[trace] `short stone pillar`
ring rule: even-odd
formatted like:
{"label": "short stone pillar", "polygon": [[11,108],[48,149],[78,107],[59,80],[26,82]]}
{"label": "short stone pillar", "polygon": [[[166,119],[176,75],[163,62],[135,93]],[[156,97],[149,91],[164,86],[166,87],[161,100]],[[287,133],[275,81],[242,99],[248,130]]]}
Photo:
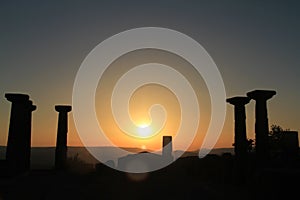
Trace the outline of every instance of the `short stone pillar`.
{"label": "short stone pillar", "polygon": [[172,136],[163,136],[163,145],[162,156],[165,161],[169,162],[173,161],[173,157],[172,152],[173,151],[172,144]]}
{"label": "short stone pillar", "polygon": [[70,112],[72,108],[70,107],[72,106],[58,105],[54,107],[56,111],[59,112],[58,119],[57,138],[56,142],[55,161],[55,168],[58,169],[65,169],[66,165],[67,155],[67,142],[68,122],[68,112]]}
{"label": "short stone pillar", "polygon": [[248,92],[247,95],[250,98],[256,101],[255,110],[255,134],[256,144],[255,149],[256,147],[256,153],[258,160],[258,161],[263,162],[269,158],[268,138],[269,130],[268,118],[267,105],[267,100],[273,97],[276,93],[276,91],[268,90],[253,90],[255,91]]}
{"label": "short stone pillar", "polygon": [[31,103],[33,102],[29,100],[29,96],[25,94],[16,94],[8,93],[4,95],[8,101],[12,102],[11,111],[9,130],[7,146],[6,153],[6,158],[10,172],[15,174],[16,173],[22,173],[30,170],[30,162],[31,140],[31,129],[32,115],[32,111],[36,110],[36,106]]}

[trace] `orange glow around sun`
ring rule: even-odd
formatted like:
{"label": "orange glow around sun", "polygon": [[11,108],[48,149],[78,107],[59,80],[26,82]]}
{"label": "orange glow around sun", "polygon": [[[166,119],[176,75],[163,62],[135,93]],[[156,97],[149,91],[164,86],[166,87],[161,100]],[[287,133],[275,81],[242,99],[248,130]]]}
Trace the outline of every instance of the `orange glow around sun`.
{"label": "orange glow around sun", "polygon": [[[180,128],[182,119],[180,100],[171,90],[164,86],[153,83],[144,85],[138,88],[131,94],[130,99],[119,99],[123,101],[128,101],[128,114],[131,120],[137,127],[131,132],[135,132],[137,137],[130,135],[124,131],[117,123],[112,112],[111,103],[111,99],[114,87],[121,76],[133,67],[145,63],[161,63],[173,67],[190,80],[189,81],[193,87],[199,101],[199,109],[201,112],[201,117],[198,128],[197,135],[191,146],[194,148],[201,145],[210,121],[210,101],[208,91],[202,78],[194,71],[192,66],[184,60],[167,52],[156,50],[145,50],[140,52],[138,51],[130,53],[120,57],[108,67],[99,81],[96,93],[95,106],[99,125],[106,136],[115,146],[122,147],[147,147],[147,150],[160,150],[162,146],[162,139],[164,135],[172,136],[174,140]],[[154,104],[162,107],[165,115],[161,118],[165,120],[161,127],[154,123],[156,114],[153,108]],[[174,149],[181,149],[181,146],[174,146]],[[93,146],[98,146],[102,144],[90,144]]]}

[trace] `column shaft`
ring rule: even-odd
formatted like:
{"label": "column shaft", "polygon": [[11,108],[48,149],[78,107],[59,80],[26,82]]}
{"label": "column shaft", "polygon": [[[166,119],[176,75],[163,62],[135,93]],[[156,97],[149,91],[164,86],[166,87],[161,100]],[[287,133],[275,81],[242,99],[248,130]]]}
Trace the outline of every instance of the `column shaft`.
{"label": "column shaft", "polygon": [[237,157],[242,157],[246,156],[247,152],[247,144],[246,127],[246,123],[245,106],[243,105],[237,105],[239,106],[235,106],[235,153]]}
{"label": "column shaft", "polygon": [[71,111],[71,106],[55,106],[56,111],[60,112],[59,113],[58,119],[57,138],[56,144],[55,159],[55,168],[58,169],[64,169],[66,168],[67,154],[67,143],[68,123],[68,112]]}
{"label": "column shaft", "polygon": [[163,146],[162,155],[164,159],[169,160],[173,160],[172,151],[173,151],[172,148],[172,136],[163,136]]}

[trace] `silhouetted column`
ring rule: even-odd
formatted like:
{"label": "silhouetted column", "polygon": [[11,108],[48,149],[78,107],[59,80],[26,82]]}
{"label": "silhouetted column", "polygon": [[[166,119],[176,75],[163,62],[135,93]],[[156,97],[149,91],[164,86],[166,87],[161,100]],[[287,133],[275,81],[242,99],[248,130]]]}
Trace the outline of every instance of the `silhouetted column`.
{"label": "silhouetted column", "polygon": [[247,153],[247,143],[246,126],[246,122],[245,105],[249,103],[250,99],[251,98],[245,97],[235,97],[225,100],[230,104],[234,105],[234,113],[235,125],[235,129],[234,144],[235,154],[238,159],[242,157],[245,157]]}
{"label": "silhouetted column", "polygon": [[72,111],[71,110],[71,106],[58,105],[54,107],[56,111],[59,112],[58,120],[57,137],[56,145],[55,160],[55,168],[58,169],[63,169],[66,167],[67,151],[67,142],[68,122],[68,112]]}
{"label": "silhouetted column", "polygon": [[9,169],[14,173],[20,173],[28,171],[30,168],[30,162],[31,140],[31,129],[32,111],[36,110],[36,106],[32,105],[32,101],[29,100],[29,96],[24,94],[11,94],[4,94],[8,101],[12,102],[10,121],[9,130],[8,140],[6,154],[6,159],[8,163]]}
{"label": "silhouetted column", "polygon": [[250,99],[251,98],[245,97],[235,97],[225,100],[230,104],[234,105],[234,111],[235,127],[234,146],[236,162],[236,182],[237,184],[241,184],[245,183],[246,179],[247,159],[247,150],[248,148],[246,130],[246,118],[245,105],[249,103]]}
{"label": "silhouetted column", "polygon": [[162,155],[165,160],[171,161],[173,160],[172,151],[173,151],[172,148],[172,136],[163,136],[163,148]]}
{"label": "silhouetted column", "polygon": [[255,116],[256,120],[255,122],[256,152],[257,157],[260,161],[264,161],[264,160],[269,158],[268,138],[269,128],[268,120],[267,105],[267,100],[273,97],[276,93],[275,91],[267,90],[255,90],[250,92],[249,93],[248,91],[247,96],[256,101],[255,110]]}

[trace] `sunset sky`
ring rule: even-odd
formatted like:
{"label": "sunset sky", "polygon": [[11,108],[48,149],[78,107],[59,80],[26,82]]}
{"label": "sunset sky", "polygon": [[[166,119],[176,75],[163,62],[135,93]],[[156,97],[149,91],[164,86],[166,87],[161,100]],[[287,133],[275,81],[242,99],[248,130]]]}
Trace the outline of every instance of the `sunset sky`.
{"label": "sunset sky", "polygon": [[[243,95],[254,89],[269,89],[276,90],[277,94],[268,102],[269,114],[269,124],[276,124],[289,129],[299,131],[300,95],[299,85],[300,69],[300,4],[296,1],[181,1],[174,0],[158,1],[46,1],[1,1],[0,6],[0,130],[0,145],[6,145],[7,139],[11,104],[3,96],[8,92],[29,94],[32,101],[37,106],[37,110],[33,112],[32,131],[32,146],[55,146],[58,114],[53,107],[58,104],[72,104],[72,90],[77,71],[86,56],[94,47],[107,38],[118,33],[129,29],[141,27],[162,27],[172,29],[183,33],[191,37],[202,45],[210,55],[216,64],[223,78],[227,97]],[[160,101],[170,116],[165,128],[159,137],[166,132],[171,136],[178,125],[180,113],[176,99],[169,90],[155,85],[150,85],[135,93],[131,103],[132,117],[142,125],[145,115],[133,109],[146,111],[148,107],[156,101],[156,96],[148,97],[144,104],[135,106],[136,103],[143,101],[145,93],[162,92]],[[128,139],[124,133],[118,131],[111,122],[104,103],[107,88],[102,89],[100,84],[96,96],[96,108],[100,123],[103,123],[112,141],[119,146],[156,148],[162,144],[160,139]],[[197,88],[196,94],[200,99],[201,119],[198,134],[190,149],[194,150],[199,148],[208,125],[210,114],[210,106],[206,87],[204,83]],[[233,109],[232,105],[227,105],[226,121],[221,135],[215,147],[232,147],[234,132]],[[141,56],[138,52],[119,60],[112,69],[111,75],[107,74],[107,84],[112,84],[113,75],[118,73],[118,66],[129,66],[136,61],[134,56],[148,60],[146,51]],[[247,138],[254,138],[254,110],[255,102],[251,101],[246,107],[247,117]],[[74,125],[72,111],[69,116],[68,146],[80,146],[81,143]],[[151,52],[159,60],[173,66],[177,65],[186,66],[183,62],[164,52]],[[194,73],[189,70],[183,70],[188,76]]]}

